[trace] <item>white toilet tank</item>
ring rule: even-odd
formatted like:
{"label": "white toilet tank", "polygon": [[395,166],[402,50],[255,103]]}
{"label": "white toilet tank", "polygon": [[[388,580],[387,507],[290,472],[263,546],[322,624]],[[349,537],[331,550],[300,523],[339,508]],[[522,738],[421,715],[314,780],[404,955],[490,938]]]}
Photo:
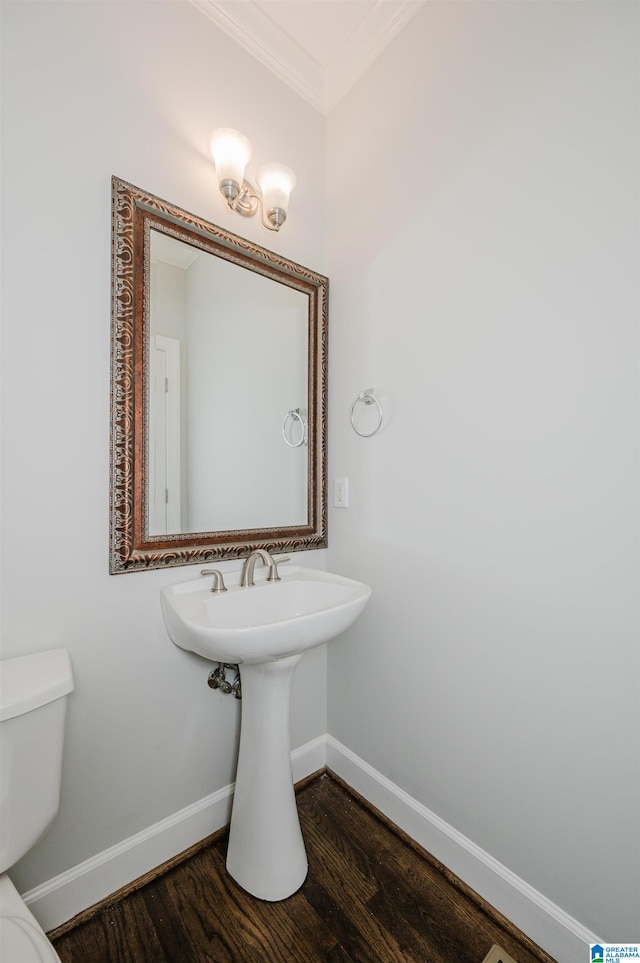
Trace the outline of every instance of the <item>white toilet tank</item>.
{"label": "white toilet tank", "polygon": [[0,874],[4,872],[29,851],[49,826],[58,811],[65,715],[67,696],[73,689],[73,679],[68,651],[60,649],[0,661]]}

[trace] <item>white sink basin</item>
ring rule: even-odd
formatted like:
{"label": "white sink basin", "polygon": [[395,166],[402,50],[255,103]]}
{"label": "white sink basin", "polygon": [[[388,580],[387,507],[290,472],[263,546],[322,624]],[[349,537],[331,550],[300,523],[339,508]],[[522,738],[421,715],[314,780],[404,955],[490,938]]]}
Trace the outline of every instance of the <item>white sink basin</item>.
{"label": "white sink basin", "polygon": [[297,566],[282,566],[279,573],[282,580],[272,583],[261,580],[261,570],[256,570],[256,584],[251,587],[228,585],[225,593],[218,594],[210,592],[212,579],[208,576],[164,588],[161,592],[162,611],[169,636],[176,645],[213,661],[244,664],[267,662],[293,655],[330,640],[350,626],[363,610],[371,594],[370,588],[363,583],[326,572]]}

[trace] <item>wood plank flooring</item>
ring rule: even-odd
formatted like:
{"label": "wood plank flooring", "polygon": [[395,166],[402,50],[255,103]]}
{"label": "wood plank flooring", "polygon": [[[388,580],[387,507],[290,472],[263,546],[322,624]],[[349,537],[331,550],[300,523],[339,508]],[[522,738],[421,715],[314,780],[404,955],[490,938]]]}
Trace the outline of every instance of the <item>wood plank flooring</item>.
{"label": "wood plank flooring", "polygon": [[482,963],[493,944],[498,944],[518,963],[555,963],[550,957],[534,945],[427,854],[383,820],[330,774],[322,774],[298,791],[298,807],[309,860],[309,874],[300,891],[280,903],[268,903],[252,898],[234,883],[225,871],[226,833],[118,900],[49,934],[63,963],[400,963]]}

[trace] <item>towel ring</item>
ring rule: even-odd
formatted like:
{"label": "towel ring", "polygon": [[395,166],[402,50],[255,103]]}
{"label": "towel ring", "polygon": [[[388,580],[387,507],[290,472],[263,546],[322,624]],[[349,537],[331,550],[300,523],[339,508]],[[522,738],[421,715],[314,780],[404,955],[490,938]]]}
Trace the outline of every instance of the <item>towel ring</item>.
{"label": "towel ring", "polygon": [[[300,413],[300,408],[289,410],[283,421],[282,428],[282,432],[285,442],[289,447],[296,448],[301,446],[307,442],[307,426],[306,419]],[[291,430],[296,421],[299,422],[301,429],[301,436],[298,442],[290,441],[287,432],[287,423],[290,418],[292,419]]]}
{"label": "towel ring", "polygon": [[[378,400],[373,393],[373,389],[366,389],[359,393],[352,405],[350,414],[350,418],[352,426],[358,435],[362,437],[370,437],[376,433],[381,427],[383,416],[382,408]],[[376,405],[378,412],[378,420],[376,425],[372,431],[364,432],[357,427],[354,418],[356,406],[361,402],[368,406],[372,404]]]}

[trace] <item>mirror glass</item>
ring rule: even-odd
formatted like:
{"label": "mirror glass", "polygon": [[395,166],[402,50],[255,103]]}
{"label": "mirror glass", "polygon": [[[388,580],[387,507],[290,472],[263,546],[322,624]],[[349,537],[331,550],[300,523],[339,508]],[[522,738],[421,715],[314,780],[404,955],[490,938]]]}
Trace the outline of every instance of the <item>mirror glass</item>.
{"label": "mirror glass", "polygon": [[[153,229],[150,235],[150,336],[148,502],[148,535],[302,525],[307,522],[307,463],[302,419],[306,419],[308,384],[307,373],[309,300],[307,295]],[[292,409],[300,414],[300,420],[288,414]]]}
{"label": "mirror glass", "polygon": [[256,548],[286,551],[326,546],[325,454],[327,279],[115,178],[113,188],[111,573],[241,556]]}

